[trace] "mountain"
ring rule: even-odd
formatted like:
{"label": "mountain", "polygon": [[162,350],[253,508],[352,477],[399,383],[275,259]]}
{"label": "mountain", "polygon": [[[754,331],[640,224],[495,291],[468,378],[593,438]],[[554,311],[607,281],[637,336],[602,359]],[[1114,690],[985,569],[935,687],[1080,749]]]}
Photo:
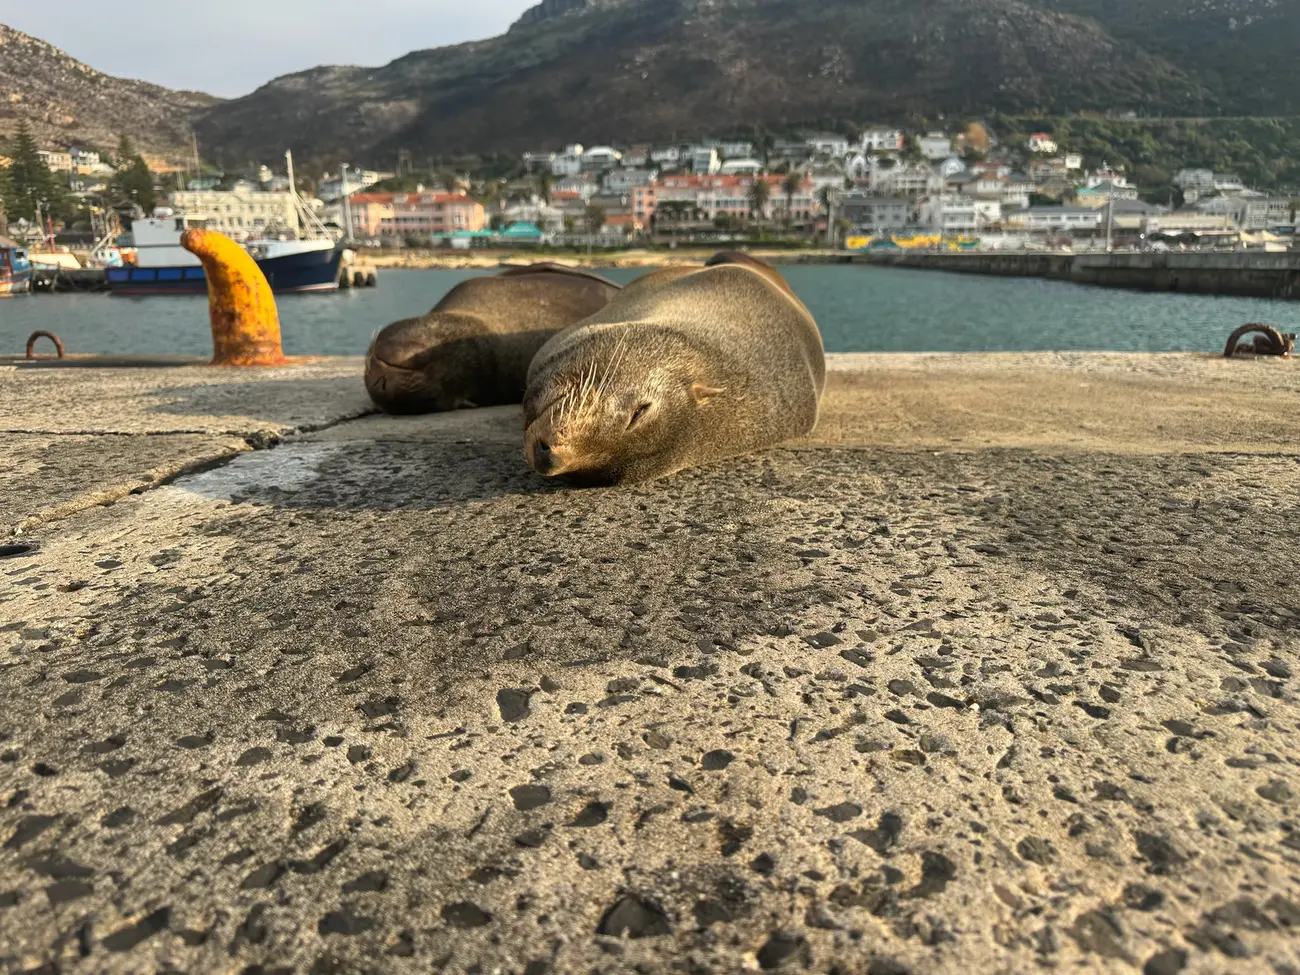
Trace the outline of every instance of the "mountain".
{"label": "mountain", "polygon": [[271,158],[286,147],[305,158],[334,158],[345,148],[353,162],[390,165],[401,148],[416,157],[553,147],[565,140],[592,143],[680,138],[764,125],[773,129],[904,119],[913,115],[1129,110],[1144,114],[1218,114],[1226,102],[1190,62],[1156,54],[1132,31],[1121,37],[1106,26],[1122,10],[1153,3],[1176,8],[1174,0],[1114,0],[1111,12],[1101,0],[543,0],[499,38],[412,53],[380,68],[324,67],[276,79],[248,96],[216,105],[197,120],[201,143],[231,165]]}
{"label": "mountain", "polygon": [[168,156],[183,152],[190,140],[190,122],[195,113],[213,106],[218,100],[205,94],[172,91],[152,84],[108,76],[78,61],[52,45],[0,23],[0,141],[12,135],[20,118],[27,121],[40,145],[62,145],[77,139],[107,149],[115,147],[121,134],[128,134],[142,150]]}
{"label": "mountain", "polygon": [[1114,37],[1140,45],[1152,53],[1188,71],[1216,94],[1225,110],[1241,115],[1277,115],[1300,114],[1300,3],[1295,0],[1044,0],[1045,6],[1059,12],[1091,18]]}

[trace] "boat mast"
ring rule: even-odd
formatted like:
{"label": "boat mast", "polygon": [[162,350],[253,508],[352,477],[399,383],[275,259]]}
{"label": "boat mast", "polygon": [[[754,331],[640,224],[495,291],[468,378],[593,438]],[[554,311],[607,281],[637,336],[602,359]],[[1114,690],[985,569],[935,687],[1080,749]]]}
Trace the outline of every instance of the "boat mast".
{"label": "boat mast", "polygon": [[301,236],[301,225],[300,210],[301,202],[297,194],[294,168],[291,150],[286,150],[285,154],[289,184],[289,189],[294,206],[294,231],[296,236]]}

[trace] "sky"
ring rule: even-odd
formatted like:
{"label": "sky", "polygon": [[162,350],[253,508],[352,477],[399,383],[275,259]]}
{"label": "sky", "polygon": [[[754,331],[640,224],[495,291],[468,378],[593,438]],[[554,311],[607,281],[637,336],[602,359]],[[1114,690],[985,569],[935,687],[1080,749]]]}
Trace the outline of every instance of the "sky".
{"label": "sky", "polygon": [[130,16],[123,16],[101,0],[60,0],[49,3],[3,3],[0,22],[58,46],[75,58],[107,74],[148,81],[171,88],[198,90],[226,98],[246,94],[275,77],[323,64],[381,65],[411,51],[501,34],[534,0],[211,0],[129,0]]}

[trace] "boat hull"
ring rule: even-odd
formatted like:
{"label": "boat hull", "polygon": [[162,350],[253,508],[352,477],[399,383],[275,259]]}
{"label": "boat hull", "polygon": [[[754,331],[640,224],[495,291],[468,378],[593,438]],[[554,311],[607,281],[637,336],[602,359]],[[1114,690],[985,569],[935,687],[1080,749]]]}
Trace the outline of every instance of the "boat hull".
{"label": "boat hull", "polygon": [[[334,291],[338,289],[339,272],[343,250],[336,248],[331,250],[312,251],[256,261],[275,293],[296,293]],[[203,267],[183,267],[140,268],[128,267],[107,269],[108,287],[113,294],[123,296],[207,294],[207,283]]]}
{"label": "boat hull", "polygon": [[12,273],[0,274],[0,296],[6,296],[27,293],[31,286],[31,270],[25,270]]}

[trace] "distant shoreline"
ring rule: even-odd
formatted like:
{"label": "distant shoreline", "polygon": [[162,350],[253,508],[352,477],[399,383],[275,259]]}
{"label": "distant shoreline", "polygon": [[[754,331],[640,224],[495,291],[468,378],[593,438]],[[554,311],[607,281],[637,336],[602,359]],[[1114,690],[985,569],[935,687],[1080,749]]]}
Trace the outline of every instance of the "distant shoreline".
{"label": "distant shoreline", "polygon": [[[398,252],[366,249],[357,251],[363,261],[381,269],[476,269],[495,268],[503,265],[521,265],[545,261],[577,267],[596,268],[633,268],[675,266],[702,263],[723,247],[649,251],[641,249],[611,252],[597,252],[589,255],[567,251],[556,253],[541,251],[406,251]],[[810,250],[753,249],[748,252],[776,265],[834,263],[848,260],[844,254],[829,250]]]}

